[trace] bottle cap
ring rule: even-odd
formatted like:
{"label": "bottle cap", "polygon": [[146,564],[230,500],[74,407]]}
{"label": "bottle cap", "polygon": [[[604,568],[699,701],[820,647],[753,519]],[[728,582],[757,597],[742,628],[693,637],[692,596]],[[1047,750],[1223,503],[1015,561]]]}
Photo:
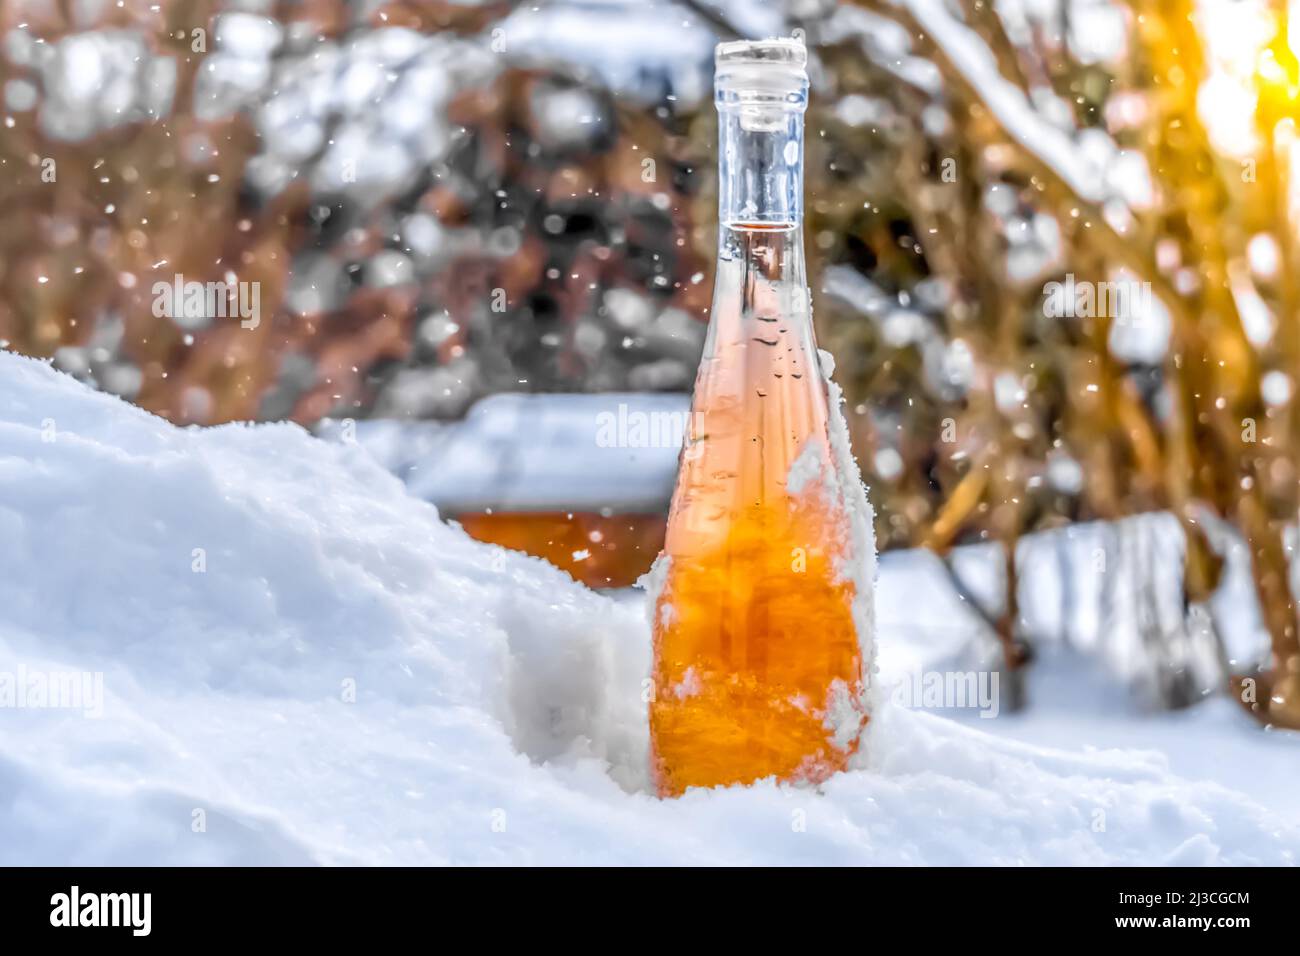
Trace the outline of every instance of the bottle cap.
{"label": "bottle cap", "polygon": [[744,40],[719,43],[715,51],[715,88],[720,102],[753,99],[768,100],[783,99],[796,106],[806,100],[808,85],[806,48],[802,40],[794,38],[771,38],[762,40]]}

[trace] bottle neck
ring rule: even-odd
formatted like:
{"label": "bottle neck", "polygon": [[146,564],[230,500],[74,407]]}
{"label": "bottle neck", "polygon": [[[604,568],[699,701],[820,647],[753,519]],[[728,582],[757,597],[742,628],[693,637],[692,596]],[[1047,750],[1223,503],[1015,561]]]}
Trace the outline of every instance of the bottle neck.
{"label": "bottle neck", "polygon": [[[721,332],[727,340],[752,341],[755,335],[768,339],[770,331],[789,332],[797,337],[811,336],[811,301],[807,284],[801,229],[798,225],[725,224],[720,227],[719,254],[710,327],[710,333]],[[706,354],[712,353],[712,343],[706,341]]]}
{"label": "bottle neck", "polygon": [[[730,333],[744,338],[765,337],[767,324],[786,325],[811,341],[811,318],[802,239],[803,137],[805,93],[792,94],[784,89],[777,98],[751,86],[739,91],[719,85],[716,97],[719,119],[719,251],[713,317],[741,323]],[[706,344],[706,355],[713,352],[712,336],[721,332],[718,322],[711,322],[710,340]],[[763,326],[755,333],[753,322]]]}
{"label": "bottle neck", "polygon": [[719,89],[717,96],[719,123],[719,221],[722,226],[753,225],[798,227],[802,223],[803,203],[803,149],[804,101],[773,101]]}

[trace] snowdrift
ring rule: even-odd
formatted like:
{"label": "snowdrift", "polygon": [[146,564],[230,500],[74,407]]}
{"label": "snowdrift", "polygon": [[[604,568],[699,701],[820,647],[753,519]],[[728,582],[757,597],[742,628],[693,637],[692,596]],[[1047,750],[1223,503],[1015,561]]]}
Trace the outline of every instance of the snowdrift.
{"label": "snowdrift", "polygon": [[[412,496],[358,447],[319,441],[293,425],[181,430],[28,359],[0,352],[0,864],[581,863],[1291,863],[1300,855],[1300,833],[1243,796],[1216,784],[1182,781],[1158,754],[1121,751],[1066,753],[995,738],[945,719],[881,704],[865,766],[812,791],[765,783],[660,801],[648,794],[644,684],[650,660],[641,606],[591,593],[539,560],[474,542]],[[98,708],[30,692],[41,679],[68,672],[99,679]]]}

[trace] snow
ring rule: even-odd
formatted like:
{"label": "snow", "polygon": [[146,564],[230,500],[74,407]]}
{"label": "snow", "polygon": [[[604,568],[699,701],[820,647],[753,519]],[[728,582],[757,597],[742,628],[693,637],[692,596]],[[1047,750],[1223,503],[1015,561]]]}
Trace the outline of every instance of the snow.
{"label": "snow", "polygon": [[[844,399],[842,388],[833,380],[835,361],[830,351],[818,350],[819,363],[828,388],[828,425],[837,495],[849,517],[850,531],[850,549],[847,565],[839,570],[854,582],[854,597],[851,610],[859,642],[867,685],[863,693],[862,710],[874,718],[878,695],[874,694],[877,649],[876,642],[875,595],[877,557],[874,530],[874,513],[852,452],[849,431],[843,412]],[[875,731],[874,725],[868,725],[862,747],[870,749]]]}
{"label": "snow", "polygon": [[656,103],[666,93],[685,103],[695,103],[709,95],[708,71],[716,38],[711,29],[694,15],[673,5],[622,0],[582,0],[572,3],[536,6],[520,5],[494,30],[497,47],[516,65],[536,67],[560,62],[595,74],[604,83],[630,99]]}
{"label": "snow", "polygon": [[262,151],[251,164],[250,181],[265,194],[275,194],[297,176],[308,180],[319,194],[349,193],[354,199],[375,203],[407,183],[419,170],[439,161],[452,146],[455,131],[447,116],[447,106],[458,92],[488,83],[502,65],[486,38],[461,38],[446,33],[423,35],[398,26],[357,31],[344,41],[282,42],[277,24],[255,16],[229,14],[222,18],[216,51],[207,58],[194,96],[199,116],[215,119],[242,108],[251,111],[261,136]]}
{"label": "snow", "polygon": [[450,514],[488,509],[535,512],[608,509],[621,513],[650,513],[665,510],[671,496],[681,444],[689,422],[689,397],[683,394],[605,393],[595,394],[543,394],[501,393],[478,400],[463,420],[454,422],[379,420],[323,423],[318,430],[330,438],[354,432],[356,440],[390,471],[402,477],[411,492]]}
{"label": "snow", "polygon": [[[472,541],[414,497],[359,446],[321,441],[290,424],[181,430],[33,360],[0,352],[0,672],[103,674],[102,717],[69,707],[17,707],[0,698],[0,864],[301,863],[875,863],[1294,863],[1300,854],[1298,822],[1243,795],[1252,777],[1183,780],[1176,759],[1136,750],[1077,750],[1078,729],[1055,736],[1073,750],[998,736],[947,718],[880,703],[862,766],[813,790],[762,784],[657,800],[647,790],[644,686],[650,658],[641,598],[593,594],[541,561]],[[1257,734],[1292,794],[1286,741]]]}
{"label": "snow", "polygon": [[992,54],[971,28],[952,18],[941,0],[899,0],[913,12],[918,22],[951,60],[955,69],[977,90],[1002,127],[1021,147],[1051,168],[1083,199],[1098,201],[1108,198],[1103,171],[1082,152],[1070,131],[1043,111],[1058,113],[1064,120],[1070,113],[1049,90],[1034,90],[1036,103],[1028,101],[1023,92],[1000,74]]}
{"label": "snow", "polygon": [[176,83],[176,61],[170,57],[153,55],[143,33],[129,29],[101,30],[67,34],[54,43],[31,41],[25,29],[15,30],[9,33],[9,50],[16,63],[29,63],[39,68],[45,100],[40,112],[41,129],[52,138],[64,141],[83,140],[93,135],[135,121],[158,118],[169,113]]}

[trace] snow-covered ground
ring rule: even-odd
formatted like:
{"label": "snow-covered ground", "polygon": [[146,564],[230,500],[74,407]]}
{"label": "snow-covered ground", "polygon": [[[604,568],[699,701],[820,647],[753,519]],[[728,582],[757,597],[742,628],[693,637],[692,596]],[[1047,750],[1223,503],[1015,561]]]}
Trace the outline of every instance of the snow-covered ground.
{"label": "snow-covered ground", "polygon": [[[1293,742],[1262,734],[1222,707],[1170,717],[1073,716],[1069,700],[1046,693],[1025,717],[954,720],[883,703],[862,766],[815,791],[764,784],[658,800],[647,792],[644,681],[648,666],[647,634],[639,602],[590,593],[544,562],[477,543],[446,524],[356,446],[320,441],[289,425],[182,430],[23,357],[0,356],[0,863],[1291,863],[1300,857]],[[909,657],[889,641],[910,640],[882,598],[882,662],[888,669]],[[80,678],[55,696],[59,673]],[[1089,741],[1137,749],[1080,749]],[[1058,687],[1082,695],[1073,676]]]}
{"label": "snow-covered ground", "polygon": [[[1073,569],[1081,603],[1070,645],[1060,639],[1059,595],[1054,592],[1059,569],[1022,549],[1022,598],[1038,638],[1038,655],[1028,673],[1027,708],[1011,712],[1005,687],[992,708],[968,698],[965,706],[940,708],[942,714],[999,737],[1045,747],[1096,750],[1113,748],[1141,752],[1184,779],[1215,782],[1246,793],[1292,826],[1300,823],[1300,734],[1265,730],[1218,690],[1227,680],[1216,675],[1203,702],[1184,710],[1158,710],[1134,687],[1139,638],[1131,632],[1131,614],[1118,621],[1097,620],[1091,603],[1097,584],[1076,559]],[[975,616],[963,606],[933,556],[919,550],[882,554],[878,581],[879,683],[889,697],[924,706],[925,683],[916,676],[983,673],[999,659],[997,649]],[[1234,543],[1225,580],[1217,597],[1219,626],[1237,668],[1243,672],[1268,649],[1249,590],[1243,555]],[[1046,553],[1055,550],[1051,535],[1068,534],[1078,557],[1089,557],[1099,526],[1082,525],[1031,540]],[[986,572],[997,563],[970,552],[963,570],[984,600],[997,583]],[[1179,560],[1158,554],[1165,572],[1154,575],[1170,585],[1168,599],[1177,597],[1172,580]],[[1119,565],[1110,572],[1128,578],[1132,569]],[[1163,517],[1131,520],[1158,525]],[[1150,586],[1152,579],[1138,579],[1136,587]]]}

